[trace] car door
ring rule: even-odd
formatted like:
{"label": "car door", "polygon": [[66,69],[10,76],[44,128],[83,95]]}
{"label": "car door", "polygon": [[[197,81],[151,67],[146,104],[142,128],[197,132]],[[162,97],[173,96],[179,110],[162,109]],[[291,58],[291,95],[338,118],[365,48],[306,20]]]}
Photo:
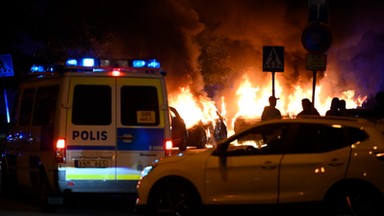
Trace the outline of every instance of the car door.
{"label": "car door", "polygon": [[345,137],[346,130],[341,125],[335,124],[329,124],[303,123],[294,125],[291,132],[292,138],[287,152],[282,159],[280,170],[280,188],[279,201],[282,203],[291,202],[314,201],[322,200],[325,193],[331,185],[344,177],[349,162],[350,152],[350,148]]}
{"label": "car door", "polygon": [[215,152],[207,161],[206,168],[205,191],[205,195],[209,204],[241,204],[264,203],[276,203],[278,192],[278,180],[279,166],[282,156],[282,149],[286,135],[287,129],[285,124],[268,124],[253,128],[238,135],[219,146],[217,154]]}

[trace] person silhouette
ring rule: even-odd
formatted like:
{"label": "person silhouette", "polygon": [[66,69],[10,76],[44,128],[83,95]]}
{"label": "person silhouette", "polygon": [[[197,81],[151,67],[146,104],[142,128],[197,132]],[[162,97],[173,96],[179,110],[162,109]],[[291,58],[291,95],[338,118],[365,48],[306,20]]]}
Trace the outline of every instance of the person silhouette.
{"label": "person silhouette", "polygon": [[339,98],[335,97],[333,99],[332,97],[330,108],[326,113],[326,116],[341,116],[341,111],[339,110],[340,102]]}
{"label": "person silhouette", "polygon": [[348,115],[348,110],[346,108],[346,101],[343,99],[342,98],[339,102],[339,110],[342,116],[348,116],[349,114]]}
{"label": "person silhouette", "polygon": [[269,106],[265,106],[263,111],[262,113],[261,120],[263,121],[273,119],[280,119],[282,118],[281,113],[275,106],[278,99],[273,96],[270,96],[269,99]]}
{"label": "person silhouette", "polygon": [[302,106],[303,110],[297,114],[298,118],[299,116],[308,115],[313,115],[320,116],[319,112],[317,110],[313,105],[311,101],[307,98],[303,98],[301,102],[302,102]]}
{"label": "person silhouette", "polygon": [[374,109],[374,113],[376,117],[380,118],[384,118],[384,91],[380,91],[376,93],[375,98],[377,104]]}

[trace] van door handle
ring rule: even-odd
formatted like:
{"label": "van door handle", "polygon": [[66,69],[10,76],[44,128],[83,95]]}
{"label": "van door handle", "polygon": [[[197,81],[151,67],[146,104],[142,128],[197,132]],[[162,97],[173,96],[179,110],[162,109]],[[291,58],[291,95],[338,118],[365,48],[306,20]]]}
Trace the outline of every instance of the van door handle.
{"label": "van door handle", "polygon": [[122,142],[129,143],[133,142],[134,138],[131,134],[125,134],[123,135],[118,137],[118,139],[122,141]]}

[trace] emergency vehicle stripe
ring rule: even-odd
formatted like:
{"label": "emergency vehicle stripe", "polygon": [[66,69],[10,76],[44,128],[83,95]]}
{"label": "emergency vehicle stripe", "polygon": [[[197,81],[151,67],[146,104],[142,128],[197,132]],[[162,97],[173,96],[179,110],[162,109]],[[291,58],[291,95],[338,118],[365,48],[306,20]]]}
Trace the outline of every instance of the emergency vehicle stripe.
{"label": "emergency vehicle stripe", "polygon": [[76,173],[72,174],[67,174],[66,177],[67,181],[68,179],[73,180],[115,180],[115,175],[113,174],[89,174]]}
{"label": "emergency vehicle stripe", "polygon": [[[109,180],[115,180],[115,176],[110,174],[109,175],[99,174],[85,174],[77,173],[75,174],[67,174],[66,177],[67,180]],[[139,180],[141,176],[140,174],[121,174],[116,177],[117,180]]]}
{"label": "emergency vehicle stripe", "polygon": [[140,174],[121,174],[117,175],[116,179],[119,180],[138,180],[142,177],[141,176]]}
{"label": "emergency vehicle stripe", "polygon": [[[117,150],[158,150],[158,147],[162,147],[164,143],[165,129],[163,128],[117,128],[117,135],[118,139],[117,144]],[[124,138],[128,135],[133,137],[132,142],[125,142]]]}

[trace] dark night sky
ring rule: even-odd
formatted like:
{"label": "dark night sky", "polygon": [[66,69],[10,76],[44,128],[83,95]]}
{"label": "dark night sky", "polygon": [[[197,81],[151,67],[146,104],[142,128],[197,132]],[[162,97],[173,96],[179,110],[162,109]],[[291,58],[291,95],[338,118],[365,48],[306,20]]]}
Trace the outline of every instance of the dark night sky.
{"label": "dark night sky", "polygon": [[[169,73],[169,86],[171,90],[181,85],[189,85],[195,92],[202,93],[204,85],[203,79],[204,69],[201,62],[223,57],[226,71],[222,92],[228,92],[243,72],[251,71],[252,79],[261,83],[270,79],[269,73],[262,72],[262,45],[285,46],[285,72],[277,75],[280,83],[287,93],[297,86],[310,89],[312,73],[305,69],[306,52],[301,43],[301,34],[307,24],[307,0],[227,0],[137,0],[123,1],[111,0],[107,1],[43,0],[8,0],[0,15],[3,21],[0,39],[0,53],[12,53],[17,64],[18,56],[38,58],[44,58],[48,47],[50,52],[59,51],[71,55],[90,54],[99,56],[124,57],[155,57],[161,61],[163,69]],[[318,81],[327,91],[328,95],[340,96],[345,90],[354,89],[356,97],[365,95],[370,96],[379,90],[384,89],[384,68],[383,64],[384,54],[384,2],[373,0],[329,0],[329,19],[327,25],[332,33],[332,44],[327,53],[327,69],[325,73],[320,72]],[[85,45],[86,49],[77,49],[78,44]]]}

